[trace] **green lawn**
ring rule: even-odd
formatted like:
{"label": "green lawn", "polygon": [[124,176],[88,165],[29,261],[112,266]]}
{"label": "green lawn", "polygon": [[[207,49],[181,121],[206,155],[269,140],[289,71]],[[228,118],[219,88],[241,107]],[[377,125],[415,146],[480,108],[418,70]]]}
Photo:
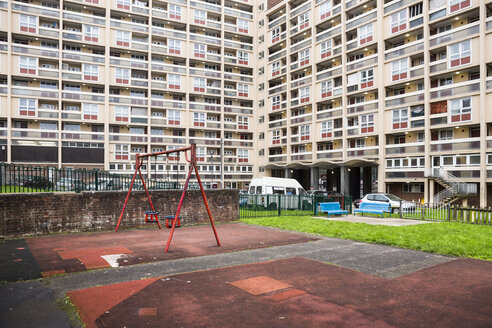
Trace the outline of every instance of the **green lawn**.
{"label": "green lawn", "polygon": [[492,226],[478,225],[454,222],[443,222],[400,227],[380,226],[339,221],[331,221],[313,218],[309,216],[284,217],[243,218],[239,221],[251,224],[274,227],[282,229],[291,230],[357,241],[395,246],[429,252],[462,257],[468,257],[492,261]]}
{"label": "green lawn", "polygon": [[40,192],[44,192],[49,191],[41,188],[34,188],[21,186],[9,185],[3,185],[2,184],[0,193],[23,193]]}

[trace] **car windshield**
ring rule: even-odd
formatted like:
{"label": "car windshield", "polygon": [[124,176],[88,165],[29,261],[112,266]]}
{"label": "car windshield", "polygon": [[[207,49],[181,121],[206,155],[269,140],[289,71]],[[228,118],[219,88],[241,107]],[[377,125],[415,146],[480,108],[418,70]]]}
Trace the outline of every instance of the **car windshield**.
{"label": "car windshield", "polygon": [[390,194],[389,194],[384,195],[390,199],[390,200],[395,201],[399,201],[402,200],[398,197],[394,195]]}

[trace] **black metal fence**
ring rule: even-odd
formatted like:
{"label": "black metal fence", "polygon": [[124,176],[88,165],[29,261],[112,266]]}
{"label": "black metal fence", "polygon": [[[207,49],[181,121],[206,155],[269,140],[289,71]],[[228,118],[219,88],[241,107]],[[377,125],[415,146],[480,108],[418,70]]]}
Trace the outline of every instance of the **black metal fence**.
{"label": "black metal fence", "polygon": [[[53,167],[38,167],[26,165],[6,164],[0,164],[0,193],[39,192],[76,191],[74,192],[89,191],[122,190],[128,190],[132,179],[132,175],[121,175],[99,170],[73,169],[60,169]],[[183,189],[184,184],[173,181],[166,181],[149,178],[144,175],[145,185],[152,190]],[[139,177],[137,177],[134,184],[133,188],[137,190],[143,190],[143,185]],[[190,189],[197,189],[198,185],[194,184],[190,184]]]}
{"label": "black metal fence", "polygon": [[294,195],[274,194],[240,194],[240,218],[253,217],[282,216],[318,215],[318,205],[322,202],[339,202],[341,208],[351,212],[352,210],[352,203],[351,196],[337,195],[322,196],[310,195],[302,195],[298,196]]}

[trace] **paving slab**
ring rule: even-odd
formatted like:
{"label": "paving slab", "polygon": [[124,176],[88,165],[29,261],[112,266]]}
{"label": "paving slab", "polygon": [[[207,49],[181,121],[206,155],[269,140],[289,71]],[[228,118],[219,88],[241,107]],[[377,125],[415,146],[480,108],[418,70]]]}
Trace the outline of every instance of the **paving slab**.
{"label": "paving slab", "polygon": [[324,216],[313,217],[317,219],[322,219],[332,221],[344,221],[354,223],[363,223],[373,225],[400,226],[404,226],[424,224],[436,223],[432,221],[425,221],[404,219],[394,218],[386,218],[376,217],[360,216],[349,215],[345,216],[332,216],[328,217]]}
{"label": "paving slab", "polygon": [[0,240],[0,281],[8,281],[29,280],[39,278],[41,277],[40,269],[25,240],[21,239],[17,239],[13,240]]}
{"label": "paving slab", "polygon": [[[153,280],[143,288],[132,281],[115,286],[106,286],[71,292],[70,297],[83,313],[87,308],[77,300],[85,298],[85,303],[94,302],[101,309],[89,318],[88,327],[216,327],[492,327],[492,275],[492,263],[478,260],[458,259],[444,263],[393,279],[383,278],[316,261],[300,258],[292,258],[170,276]],[[130,295],[116,304],[105,301],[103,296],[117,287],[122,295]]]}

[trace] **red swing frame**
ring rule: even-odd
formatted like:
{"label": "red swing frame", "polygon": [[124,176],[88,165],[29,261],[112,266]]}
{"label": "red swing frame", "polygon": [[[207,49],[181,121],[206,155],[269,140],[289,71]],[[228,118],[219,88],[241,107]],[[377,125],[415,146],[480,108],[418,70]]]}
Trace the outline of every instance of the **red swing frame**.
{"label": "red swing frame", "polygon": [[[220,246],[220,243],[213,219],[197,168],[196,149],[196,144],[192,144],[188,147],[154,153],[140,154],[136,154],[136,166],[132,181],[125,200],[115,231],[117,232],[121,222],[137,174],[138,173],[140,177],[151,207],[152,211],[155,211],[152,201],[140,169],[145,158],[154,157],[161,155],[168,155],[172,153],[179,153],[184,152],[186,162],[191,163],[185,184],[173,222],[166,246],[165,252],[168,252],[178,218],[193,170],[195,171],[195,173],[209,218],[218,246]],[[187,153],[189,150],[191,154],[190,159],[188,159]]]}

